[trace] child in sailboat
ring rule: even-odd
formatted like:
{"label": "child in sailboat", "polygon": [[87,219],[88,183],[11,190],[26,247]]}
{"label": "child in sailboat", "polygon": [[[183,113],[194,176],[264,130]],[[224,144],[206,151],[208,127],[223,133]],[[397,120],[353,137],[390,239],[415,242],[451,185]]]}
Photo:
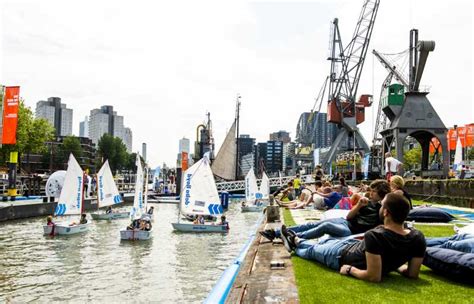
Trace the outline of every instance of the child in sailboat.
{"label": "child in sailboat", "polygon": [[48,216],[47,219],[47,226],[54,226],[55,224],[52,220],[52,216]]}
{"label": "child in sailboat", "polygon": [[228,221],[226,221],[226,216],[224,215],[221,216],[221,220],[219,224],[220,225],[225,225],[227,230],[229,230],[230,229]]}
{"label": "child in sailboat", "polygon": [[86,218],[86,214],[84,213],[80,215],[82,216],[81,217],[79,223],[74,222],[69,225],[70,226],[80,225],[85,224],[88,222]]}
{"label": "child in sailboat", "polygon": [[198,215],[198,216],[193,222],[193,224],[197,224],[204,225],[205,223],[204,217],[202,215]]}

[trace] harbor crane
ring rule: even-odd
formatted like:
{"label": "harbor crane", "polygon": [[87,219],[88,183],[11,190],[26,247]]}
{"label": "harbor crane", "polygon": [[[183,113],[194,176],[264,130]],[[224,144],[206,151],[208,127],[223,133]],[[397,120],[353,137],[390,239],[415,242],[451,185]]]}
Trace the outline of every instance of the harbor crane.
{"label": "harbor crane", "polygon": [[346,47],[343,46],[339,28],[339,22],[336,17],[332,23],[332,27],[330,45],[330,57],[327,59],[331,61],[329,78],[328,115],[328,122],[336,123],[339,128],[339,132],[330,149],[325,159],[323,164],[326,168],[330,167],[338,152],[344,149],[346,151],[353,147],[355,152],[357,146],[365,152],[369,152],[369,148],[357,126],[365,120],[365,107],[371,106],[372,100],[372,96],[368,95],[361,95],[360,99],[356,102],[356,96],[365,59],[379,6],[380,0],[365,0],[352,38]]}

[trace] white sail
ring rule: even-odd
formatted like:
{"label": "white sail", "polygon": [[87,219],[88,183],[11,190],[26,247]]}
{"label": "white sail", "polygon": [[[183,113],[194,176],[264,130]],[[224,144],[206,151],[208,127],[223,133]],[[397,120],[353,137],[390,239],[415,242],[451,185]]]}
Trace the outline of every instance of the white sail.
{"label": "white sail", "polygon": [[226,136],[224,141],[212,165],[212,170],[215,175],[221,178],[228,180],[235,180],[236,162],[237,147],[236,144],[236,123],[235,120]]}
{"label": "white sail", "polygon": [[258,192],[258,188],[257,181],[256,177],[254,173],[253,167],[252,167],[247,174],[245,178],[245,193],[246,201],[254,201]]}
{"label": "white sail", "polygon": [[268,177],[264,171],[263,173],[261,183],[259,189],[259,191],[262,196],[261,198],[264,199],[269,199],[270,191],[270,182]]}
{"label": "white sail", "polygon": [[61,192],[55,212],[56,215],[72,215],[81,214],[82,210],[83,199],[84,179],[84,175],[82,170],[80,166],[74,157],[72,152],[69,157],[68,166],[65,177],[64,181],[64,185]]}
{"label": "white sail", "polygon": [[463,163],[462,156],[462,145],[459,137],[458,136],[456,147],[454,160],[453,165],[453,170],[457,171],[461,171]]}
{"label": "white sail", "polygon": [[137,170],[135,186],[134,202],[130,214],[131,220],[139,218],[146,212],[145,208],[145,204],[143,200],[143,169],[141,163],[140,156],[137,154],[136,162]]}
{"label": "white sail", "polygon": [[98,204],[99,208],[109,206],[120,203],[123,201],[121,196],[116,185],[109,165],[108,160],[106,160],[102,167],[99,171],[97,175],[98,195]]}
{"label": "white sail", "polygon": [[183,183],[180,202],[180,211],[185,214],[193,214],[208,215],[221,214],[223,212],[213,174],[211,170],[209,158],[204,157],[184,172],[183,177]]}

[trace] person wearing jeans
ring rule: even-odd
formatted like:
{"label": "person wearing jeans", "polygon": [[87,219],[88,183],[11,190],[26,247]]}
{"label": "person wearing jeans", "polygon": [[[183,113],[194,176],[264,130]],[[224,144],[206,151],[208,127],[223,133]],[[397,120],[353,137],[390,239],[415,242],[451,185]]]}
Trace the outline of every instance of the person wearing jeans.
{"label": "person wearing jeans", "polygon": [[449,237],[427,238],[426,241],[427,247],[436,247],[450,249],[463,252],[470,253],[474,253],[474,234],[456,234],[456,235]]}
{"label": "person wearing jeans", "polygon": [[339,240],[334,238],[328,238],[318,242],[316,247],[314,241],[303,240],[299,242],[297,247],[295,250],[296,255],[304,259],[310,260],[314,260],[329,267],[330,268],[338,271],[340,267],[339,262],[339,258],[341,257],[343,249],[345,249],[348,245],[359,242],[358,240],[354,239]]}
{"label": "person wearing jeans", "polygon": [[[299,238],[310,239],[318,238],[326,234],[335,237],[343,237],[355,234],[363,233],[383,223],[379,218],[380,202],[390,191],[389,183],[384,180],[378,180],[371,183],[370,188],[370,201],[366,198],[361,198],[355,206],[350,211],[346,218],[336,218],[313,222],[287,228],[294,232]],[[261,235],[270,240],[281,237],[281,229],[268,229],[260,232]]]}
{"label": "person wearing jeans", "polygon": [[363,240],[330,238],[313,242],[301,239],[283,225],[281,230],[283,243],[288,252],[295,251],[296,255],[302,258],[316,261],[325,265],[332,269],[337,270],[343,275],[352,276],[359,279],[372,282],[380,282],[383,276],[395,270],[405,276],[414,279],[418,278],[425,253],[426,245],[424,235],[416,229],[405,229],[404,224],[410,209],[408,201],[400,194],[389,193],[383,199],[380,214],[383,219],[383,224],[366,232]]}

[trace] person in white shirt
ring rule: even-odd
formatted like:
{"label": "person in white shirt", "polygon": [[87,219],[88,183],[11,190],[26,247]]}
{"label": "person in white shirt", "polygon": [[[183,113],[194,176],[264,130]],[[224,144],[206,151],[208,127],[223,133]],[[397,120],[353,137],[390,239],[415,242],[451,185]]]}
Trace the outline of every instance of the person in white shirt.
{"label": "person in white shirt", "polygon": [[403,163],[398,160],[392,156],[390,152],[386,152],[388,153],[385,153],[385,166],[386,178],[389,182],[392,176],[398,174]]}

